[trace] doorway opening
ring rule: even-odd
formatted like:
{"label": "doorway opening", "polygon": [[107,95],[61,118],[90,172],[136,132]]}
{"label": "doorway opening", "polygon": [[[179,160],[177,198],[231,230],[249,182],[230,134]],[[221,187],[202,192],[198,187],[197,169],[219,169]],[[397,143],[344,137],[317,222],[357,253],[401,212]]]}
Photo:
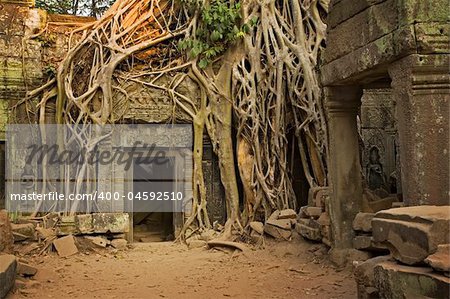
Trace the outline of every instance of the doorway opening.
{"label": "doorway opening", "polygon": [[172,241],[174,238],[174,217],[172,201],[163,199],[173,194],[175,187],[175,159],[172,157],[162,157],[160,158],[153,158],[148,161],[145,159],[135,158],[133,165],[133,192],[134,196],[133,205],[133,242],[153,242]]}

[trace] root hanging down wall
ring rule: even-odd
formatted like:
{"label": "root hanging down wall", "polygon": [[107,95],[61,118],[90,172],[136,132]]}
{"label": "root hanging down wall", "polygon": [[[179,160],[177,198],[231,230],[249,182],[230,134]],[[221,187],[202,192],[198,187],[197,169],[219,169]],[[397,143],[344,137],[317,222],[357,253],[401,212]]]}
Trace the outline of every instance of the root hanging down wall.
{"label": "root hanging down wall", "polygon": [[[325,36],[326,27],[323,22],[328,6],[328,1],[299,0],[242,1],[239,6],[239,15],[233,18],[239,27],[246,25],[247,29],[229,42],[222,44],[207,64],[199,57],[181,50],[179,41],[198,40],[205,21],[204,8],[219,6],[230,8],[232,4],[219,0],[192,2],[164,0],[118,0],[98,21],[77,28],[72,33],[69,44],[69,50],[54,76],[42,87],[29,93],[28,101],[39,95],[39,123],[98,124],[119,123],[123,121],[136,98],[130,95],[127,85],[136,84],[164,94],[171,102],[171,115],[166,121],[173,122],[188,121],[193,124],[194,132],[193,212],[186,222],[181,234],[182,239],[188,227],[194,227],[200,231],[211,227],[206,208],[206,191],[202,169],[203,133],[208,132],[215,152],[219,159],[219,167],[227,205],[227,220],[222,238],[230,239],[234,233],[243,232],[249,221],[262,214],[266,217],[275,209],[297,208],[287,156],[287,135],[294,132],[300,152],[303,168],[310,186],[326,186],[326,130],[317,64]],[[95,174],[95,170],[82,165],[77,170],[76,176],[78,183]],[[238,171],[244,188],[244,210],[239,208]],[[55,119],[48,119],[47,106],[56,104]],[[96,138],[86,145],[91,150],[100,139]],[[193,93],[186,87],[195,84],[197,92]],[[45,34],[45,27],[42,32],[30,38]]]}

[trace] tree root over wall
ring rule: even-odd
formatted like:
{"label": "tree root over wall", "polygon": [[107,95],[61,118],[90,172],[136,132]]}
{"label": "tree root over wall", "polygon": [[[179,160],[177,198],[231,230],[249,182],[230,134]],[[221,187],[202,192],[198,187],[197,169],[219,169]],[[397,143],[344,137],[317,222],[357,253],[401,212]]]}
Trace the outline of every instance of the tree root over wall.
{"label": "tree root over wall", "polygon": [[[82,34],[81,39],[71,45],[67,55],[60,65],[55,78],[38,91],[43,94],[39,107],[39,123],[54,122],[45,119],[47,104],[56,105],[56,124],[104,124],[120,122],[132,99],[123,86],[131,81],[165,92],[173,102],[173,106],[187,114],[193,123],[194,135],[193,212],[184,225],[181,235],[183,239],[187,228],[194,226],[200,230],[211,227],[206,208],[206,191],[202,169],[203,131],[207,131],[213,143],[213,148],[219,159],[221,179],[224,187],[227,206],[227,220],[222,238],[230,239],[233,234],[241,232],[257,213],[263,210],[266,216],[276,209],[297,208],[288,159],[288,133],[292,130],[298,143],[304,171],[310,186],[326,186],[326,132],[317,67],[317,62],[325,35],[324,18],[329,0],[241,0],[242,23],[257,17],[257,22],[246,35],[234,42],[206,68],[198,68],[198,58],[189,58],[182,54],[176,45],[180,40],[195,37],[201,11],[187,9],[181,2],[168,0],[119,0],[97,21],[75,30],[72,34]],[[83,191],[82,181],[94,173],[86,164],[77,168],[75,192]],[[186,80],[195,81],[200,90],[199,101],[184,93],[179,87]],[[245,210],[240,212],[237,174],[239,170],[245,195]],[[92,151],[101,138],[90,138],[83,146]],[[233,144],[233,132],[237,132],[237,145]],[[75,136],[87,135],[91,133],[81,130]],[[117,104],[118,94],[124,100]],[[167,75],[171,80],[160,80]],[[70,211],[74,213],[77,207],[71,207]],[[210,3],[206,0],[200,7]],[[35,97],[36,91],[30,93]]]}

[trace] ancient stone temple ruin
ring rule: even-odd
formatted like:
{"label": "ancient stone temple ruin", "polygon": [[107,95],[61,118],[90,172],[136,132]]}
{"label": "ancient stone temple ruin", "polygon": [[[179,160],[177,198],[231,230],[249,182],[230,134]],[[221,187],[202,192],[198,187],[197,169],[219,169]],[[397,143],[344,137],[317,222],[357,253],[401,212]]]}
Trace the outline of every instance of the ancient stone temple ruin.
{"label": "ancient stone temple ruin", "polygon": [[[450,174],[449,152],[450,136],[449,108],[450,92],[450,8],[447,0],[330,0],[326,22],[326,43],[317,68],[320,73],[324,113],[327,125],[326,182],[323,186],[309,186],[297,154],[292,154],[293,178],[297,209],[276,210],[264,219],[255,219],[245,228],[247,233],[231,242],[217,239],[227,219],[227,209],[218,158],[206,133],[203,138],[204,150],[202,164],[205,180],[208,216],[213,228],[188,241],[189,247],[228,248],[246,253],[247,248],[240,243],[264,245],[265,240],[276,240],[279,247],[296,239],[326,249],[326,257],[338,271],[347,268],[353,275],[348,281],[355,282],[353,297],[364,298],[450,298]],[[0,1],[0,196],[0,209],[7,209],[5,174],[7,151],[14,152],[6,141],[5,131],[8,124],[27,122],[27,110],[13,109],[30,91],[42,85],[49,72],[55,72],[68,50],[70,43],[81,38],[78,29],[96,20],[90,17],[51,14],[38,8],[30,1]],[[128,243],[150,243],[160,239],[154,234],[169,229],[173,239],[179,239],[183,224],[191,215],[187,213],[171,213],[169,222],[162,213],[112,212],[109,205],[96,211],[74,215],[49,214],[39,218],[0,211],[0,251],[11,252],[24,241],[27,254],[56,251],[60,256],[67,257],[82,251],[77,239],[88,240],[99,248],[125,249]],[[179,111],[175,112],[169,95],[155,88],[136,82],[126,86],[127,93],[133,99],[131,107],[123,108],[124,99],[120,93],[114,96],[115,113],[131,124],[166,124],[176,112],[180,125],[191,126],[188,116]],[[136,174],[111,165],[98,169],[98,190],[127,191],[125,178]],[[0,255],[0,298],[4,297],[13,286],[17,274],[22,275],[24,264],[9,255]],[[192,150],[185,139],[192,132],[180,130],[177,137],[184,146],[173,149],[159,137],[137,136],[168,150],[177,166],[192,163]],[[169,181],[193,197],[193,173],[174,166]],[[199,101],[201,92],[195,84],[184,81],[181,88]],[[303,293],[289,294],[294,298],[309,298],[315,289],[309,289]],[[44,28],[51,28],[50,34],[33,39]],[[306,275],[310,272],[289,267],[287,271]],[[239,184],[239,195],[244,198],[245,185]],[[267,272],[280,266],[267,266]],[[125,200],[115,205],[126,205]]]}

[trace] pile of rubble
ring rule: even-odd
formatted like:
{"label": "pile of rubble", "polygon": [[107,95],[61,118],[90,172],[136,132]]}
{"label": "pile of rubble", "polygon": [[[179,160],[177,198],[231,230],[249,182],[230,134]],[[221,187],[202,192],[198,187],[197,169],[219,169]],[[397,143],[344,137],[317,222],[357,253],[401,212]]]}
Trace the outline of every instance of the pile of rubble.
{"label": "pile of rubble", "polygon": [[280,210],[274,211],[266,221],[265,224],[256,221],[250,222],[251,231],[250,236],[253,241],[257,242],[261,239],[264,234],[268,235],[276,239],[283,240],[290,240],[297,221],[297,214],[294,210],[290,209]]}
{"label": "pile of rubble", "polygon": [[28,278],[34,276],[38,270],[27,263],[25,257],[29,255],[41,255],[51,251],[56,251],[59,257],[66,257],[76,254],[81,251],[86,253],[111,246],[113,251],[127,249],[127,242],[125,235],[129,229],[129,223],[128,214],[122,213],[97,213],[85,215],[63,216],[56,214],[49,214],[43,217],[28,218],[22,217],[15,223],[11,223],[7,211],[0,209],[0,298],[4,298],[14,285],[20,284],[22,278]]}
{"label": "pile of rubble", "polygon": [[397,208],[381,211],[375,214],[359,213],[353,223],[354,229],[360,234],[354,238],[354,246],[364,250],[370,250],[375,253],[390,252],[390,255],[378,256],[355,266],[355,277],[358,288],[358,298],[421,298],[449,298],[450,294],[450,206],[418,206],[414,207]]}

